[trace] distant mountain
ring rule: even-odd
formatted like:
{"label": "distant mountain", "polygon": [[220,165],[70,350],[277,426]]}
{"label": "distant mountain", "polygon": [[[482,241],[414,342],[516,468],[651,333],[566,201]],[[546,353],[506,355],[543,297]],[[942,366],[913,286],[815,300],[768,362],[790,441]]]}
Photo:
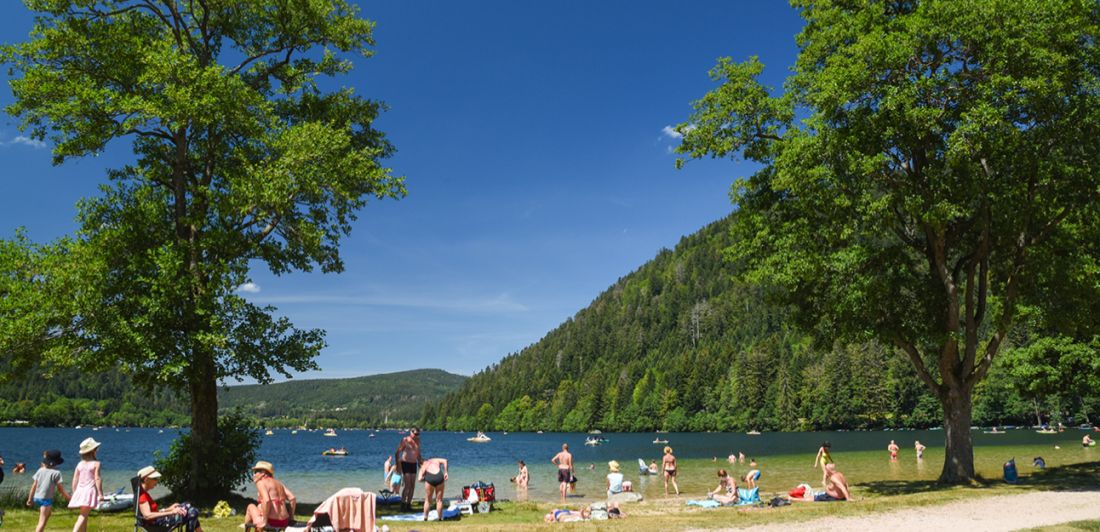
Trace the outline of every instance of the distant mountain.
{"label": "distant mountain", "polygon": [[[382,426],[388,418],[390,426],[407,426],[419,419],[426,405],[438,401],[446,394],[459,388],[467,378],[431,368],[404,372],[339,379],[294,380],[268,385],[240,385],[220,389],[219,400],[222,411],[238,407],[267,426]],[[68,369],[50,377],[35,369],[23,377],[0,383],[0,425],[24,422],[40,426],[108,425],[127,426],[184,426],[190,423],[187,399],[169,389],[143,390],[135,386],[126,375],[117,370],[100,373],[84,373],[77,369]]]}
{"label": "distant mountain", "polygon": [[219,405],[222,411],[240,408],[247,414],[262,418],[269,425],[285,426],[310,425],[337,426],[348,425],[375,426],[399,423],[410,424],[420,418],[424,407],[431,402],[437,402],[448,393],[457,389],[469,378],[436,369],[421,369],[408,371],[351,378],[294,380],[266,385],[240,385],[223,388],[219,390]]}
{"label": "distant mountain", "polygon": [[[930,426],[941,421],[939,406],[921,384],[909,362],[889,348],[873,343],[822,345],[810,334],[795,327],[786,308],[767,303],[765,288],[736,281],[724,251],[732,244],[731,215],[681,239],[674,250],[662,249],[655,258],[620,279],[573,316],[538,341],[468,379],[462,387],[425,411],[420,424],[450,430],[542,430],[691,431],[798,430],[873,427]],[[1026,423],[1029,406],[1009,386],[997,364],[975,393],[974,423]]]}

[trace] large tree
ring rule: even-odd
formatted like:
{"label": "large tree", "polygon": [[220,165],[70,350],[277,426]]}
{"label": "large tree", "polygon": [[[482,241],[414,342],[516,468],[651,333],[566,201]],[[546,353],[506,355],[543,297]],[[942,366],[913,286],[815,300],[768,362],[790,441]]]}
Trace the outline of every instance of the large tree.
{"label": "large tree", "polygon": [[2,339],[4,356],[38,354],[48,363],[75,363],[90,367],[120,364],[147,385],[175,386],[189,394],[191,405],[192,493],[202,493],[203,460],[217,446],[217,384],[228,377],[270,381],[272,374],[314,368],[313,358],[324,345],[323,330],[297,330],[287,319],[273,316],[274,308],[253,305],[236,294],[253,264],[266,264],[275,274],[315,268],[334,273],[343,267],[337,246],[369,198],[402,197],[405,183],[380,163],[393,149],[372,123],[384,106],[325,80],[349,72],[354,55],[371,56],[373,25],[345,0],[25,0],[37,14],[29,41],[3,47],[3,58],[13,70],[14,103],[7,109],[33,137],[51,141],[55,163],[99,153],[112,141],[132,142],[134,161],[111,171],[101,194],[79,204],[79,234],[58,244],[56,253],[26,253],[51,257],[38,269],[22,267],[33,275],[8,276],[23,294],[50,294],[35,311],[42,316]]}
{"label": "large tree", "polygon": [[800,320],[824,333],[852,339],[873,336],[904,353],[943,408],[946,445],[942,482],[965,482],[975,477],[971,436],[972,391],[985,376],[1025,303],[1042,312],[1052,328],[1096,329],[1096,315],[1088,306],[1098,293],[1100,198],[1100,8],[1094,0],[924,0],[794,0],[806,23],[797,38],[799,54],[781,93],[759,82],[763,66],[755,57],[741,64],[722,58],[710,75],[719,86],[694,103],[694,112],[678,130],[684,135],[679,151],[689,157],[741,157],[761,164],[758,172],[734,185],[736,244],[728,251],[735,270],[770,286],[781,299],[795,305]]}

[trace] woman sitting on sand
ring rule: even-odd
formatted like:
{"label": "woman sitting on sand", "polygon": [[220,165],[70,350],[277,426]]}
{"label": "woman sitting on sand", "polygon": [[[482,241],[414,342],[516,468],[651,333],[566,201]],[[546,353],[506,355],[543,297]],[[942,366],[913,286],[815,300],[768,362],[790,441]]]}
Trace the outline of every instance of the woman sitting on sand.
{"label": "woman sitting on sand", "polygon": [[590,518],[591,513],[590,509],[586,507],[579,511],[574,511],[566,509],[555,509],[544,515],[544,522],[548,523],[563,522],[575,522],[587,520]]}
{"label": "woman sitting on sand", "polygon": [[718,486],[712,491],[708,493],[709,498],[713,499],[721,504],[726,505],[736,503],[738,499],[738,495],[736,483],[732,476],[731,477],[725,469],[719,469],[717,473],[719,480]]}

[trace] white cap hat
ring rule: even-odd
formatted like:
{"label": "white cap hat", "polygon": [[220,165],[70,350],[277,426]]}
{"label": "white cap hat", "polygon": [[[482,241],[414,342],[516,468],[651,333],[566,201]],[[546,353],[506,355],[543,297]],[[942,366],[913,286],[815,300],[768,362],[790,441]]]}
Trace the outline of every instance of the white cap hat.
{"label": "white cap hat", "polygon": [[147,466],[138,471],[137,476],[142,479],[149,478],[158,479],[156,478],[161,478],[161,474],[152,466]]}

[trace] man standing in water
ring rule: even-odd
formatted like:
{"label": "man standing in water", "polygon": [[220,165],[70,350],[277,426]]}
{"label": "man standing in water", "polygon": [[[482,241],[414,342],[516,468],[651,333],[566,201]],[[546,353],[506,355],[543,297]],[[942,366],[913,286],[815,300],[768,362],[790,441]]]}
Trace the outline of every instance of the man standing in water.
{"label": "man standing in water", "polygon": [[558,478],[561,500],[565,502],[571,479],[574,475],[573,464],[573,457],[568,449],[568,444],[563,443],[561,451],[550,460],[558,467]]}
{"label": "man standing in water", "polygon": [[419,428],[413,428],[408,436],[402,439],[395,452],[395,457],[398,464],[402,479],[401,507],[403,511],[411,511],[418,466],[422,462],[420,447]]}

